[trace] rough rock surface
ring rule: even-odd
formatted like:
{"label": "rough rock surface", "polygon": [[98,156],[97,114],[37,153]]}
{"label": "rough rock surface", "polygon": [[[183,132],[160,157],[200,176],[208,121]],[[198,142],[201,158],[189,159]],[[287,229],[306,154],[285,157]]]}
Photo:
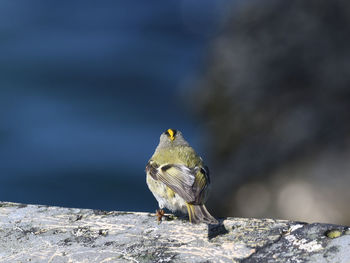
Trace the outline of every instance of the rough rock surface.
{"label": "rough rock surface", "polygon": [[201,224],[193,225],[185,220],[167,217],[161,224],[157,223],[154,214],[131,212],[113,212],[68,208],[0,202],[0,262],[158,262],[337,262],[350,263],[350,227],[317,223],[309,224],[284,220],[229,218],[221,219],[218,226]]}

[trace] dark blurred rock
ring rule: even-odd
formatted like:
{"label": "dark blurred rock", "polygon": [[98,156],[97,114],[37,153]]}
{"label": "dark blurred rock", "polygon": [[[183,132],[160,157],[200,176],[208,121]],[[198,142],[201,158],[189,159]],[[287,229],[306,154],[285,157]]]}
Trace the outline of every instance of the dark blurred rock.
{"label": "dark blurred rock", "polygon": [[[307,1],[253,1],[235,7],[224,25],[221,33],[214,42],[208,61],[208,66],[197,86],[196,97],[196,110],[203,120],[210,133],[208,152],[211,156],[211,168],[213,176],[213,193],[208,205],[219,215],[286,217],[292,215],[293,219],[310,221],[317,220],[340,223],[350,223],[350,213],[347,208],[350,198],[348,191],[350,168],[348,164],[350,155],[350,3],[344,0],[334,1],[315,0]],[[254,213],[254,208],[258,209],[261,195],[265,203],[260,212]],[[288,206],[282,199],[286,199],[290,201],[299,195],[298,201]],[[307,211],[297,213],[303,205]],[[243,189],[248,184],[256,187]],[[248,198],[254,198],[247,203]]]}

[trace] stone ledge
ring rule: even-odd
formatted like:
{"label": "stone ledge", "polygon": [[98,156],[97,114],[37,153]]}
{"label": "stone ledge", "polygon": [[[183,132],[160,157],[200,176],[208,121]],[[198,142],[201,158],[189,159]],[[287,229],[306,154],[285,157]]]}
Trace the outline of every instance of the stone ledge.
{"label": "stone ledge", "polygon": [[333,262],[350,263],[350,227],[318,223],[310,224],[283,220],[265,219],[226,218],[220,220],[221,225],[215,226],[202,224],[193,225],[185,220],[175,219],[169,219],[157,224],[154,214],[133,212],[111,212],[96,210],[68,208],[0,202],[0,262],[154,262]]}

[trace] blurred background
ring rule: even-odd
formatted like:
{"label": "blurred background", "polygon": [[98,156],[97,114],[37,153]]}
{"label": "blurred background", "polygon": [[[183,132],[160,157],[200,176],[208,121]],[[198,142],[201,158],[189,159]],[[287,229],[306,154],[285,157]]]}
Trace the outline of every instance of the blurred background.
{"label": "blurred background", "polygon": [[141,211],[154,211],[158,205],[145,184],[145,166],[158,143],[160,134],[169,127],[178,129],[205,160],[211,171],[212,191],[208,206],[215,216],[270,217],[312,222],[317,221],[341,224],[350,224],[350,22],[350,4],[344,0],[251,1],[205,0],[199,4],[195,0],[159,1],[113,1],[93,2],[78,0],[71,2],[2,0],[0,7],[0,200],[5,201],[112,210]]}

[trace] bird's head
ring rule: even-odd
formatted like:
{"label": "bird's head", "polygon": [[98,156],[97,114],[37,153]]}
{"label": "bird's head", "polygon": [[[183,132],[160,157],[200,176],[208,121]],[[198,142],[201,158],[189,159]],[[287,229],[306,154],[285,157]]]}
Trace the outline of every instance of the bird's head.
{"label": "bird's head", "polygon": [[183,146],[188,145],[181,132],[181,131],[173,129],[167,129],[166,131],[161,134],[160,139],[159,147],[164,148],[162,147],[177,146],[181,145]]}

